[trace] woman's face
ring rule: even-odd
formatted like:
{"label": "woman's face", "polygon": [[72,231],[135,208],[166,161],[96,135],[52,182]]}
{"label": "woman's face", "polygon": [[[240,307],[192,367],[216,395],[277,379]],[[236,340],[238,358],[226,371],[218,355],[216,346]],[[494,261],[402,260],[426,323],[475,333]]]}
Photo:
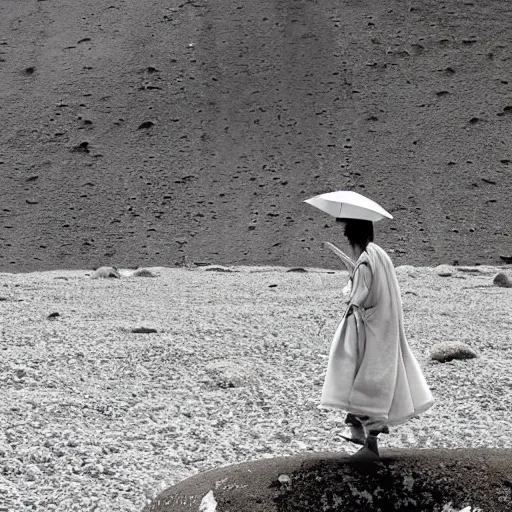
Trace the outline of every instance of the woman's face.
{"label": "woman's face", "polygon": [[336,223],[339,228],[344,232],[346,225],[346,221],[342,220],[336,220]]}
{"label": "woman's face", "polygon": [[342,221],[338,220],[336,221],[337,227],[340,231],[341,229],[341,232],[345,237],[346,221]]}

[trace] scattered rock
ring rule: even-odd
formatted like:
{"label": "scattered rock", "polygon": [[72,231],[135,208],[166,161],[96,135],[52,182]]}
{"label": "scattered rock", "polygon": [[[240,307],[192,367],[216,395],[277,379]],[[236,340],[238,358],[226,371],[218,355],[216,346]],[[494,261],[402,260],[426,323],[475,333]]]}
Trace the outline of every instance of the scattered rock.
{"label": "scattered rock", "polygon": [[24,73],[26,75],[31,75],[35,72],[35,68],[34,66],[30,66],[30,67],[25,68]]}
{"label": "scattered rock", "polygon": [[442,342],[433,346],[431,350],[431,359],[444,363],[455,359],[462,360],[476,358],[477,356],[476,352],[463,342]]}
{"label": "scattered rock", "polygon": [[434,271],[441,277],[449,277],[453,275],[453,268],[447,265],[442,264],[436,267],[435,267]]}
{"label": "scattered rock", "polygon": [[278,477],[278,479],[279,483],[283,485],[288,484],[291,482],[291,479],[289,475],[285,474],[280,474]]}
{"label": "scattered rock", "polygon": [[153,333],[157,333],[158,332],[157,330],[153,328],[139,327],[140,328],[135,328],[131,330],[132,333],[147,334]]}
{"label": "scattered rock", "polygon": [[216,512],[217,508],[217,501],[216,501],[212,490],[210,490],[202,499],[200,504],[199,511],[200,512]]}
{"label": "scattered rock", "polygon": [[505,263],[510,264],[512,263],[512,255],[507,256],[503,255],[499,255],[500,259],[504,261]]}
{"label": "scattered rock", "polygon": [[53,457],[52,453],[47,447],[43,446],[32,446],[22,451],[22,455],[25,461],[35,464],[45,464],[51,462]]}
{"label": "scattered rock", "polygon": [[47,319],[52,320],[60,316],[61,315],[57,312],[54,312],[50,313],[47,317]]}
{"label": "scattered rock", "polygon": [[39,479],[42,473],[38,466],[34,464],[28,467],[25,474],[25,477],[27,481],[35,481]]}
{"label": "scattered rock", "polygon": [[17,370],[16,368],[15,374],[17,379],[22,379],[27,376],[27,371],[23,368],[18,368]]}
{"label": "scattered rock", "polygon": [[36,180],[40,177],[38,175],[34,175],[29,177],[24,181],[28,182],[31,182]]}
{"label": "scattered rock", "polygon": [[154,126],[154,122],[150,121],[147,121],[142,123],[138,126],[139,131],[141,129],[148,129]]}
{"label": "scattered rock", "polygon": [[103,278],[119,278],[122,276],[121,275],[116,267],[103,266],[95,270],[91,276],[92,279]]}
{"label": "scattered rock", "polygon": [[213,265],[212,266],[208,266],[203,268],[204,271],[223,272],[234,272],[234,270],[226,267]]}
{"label": "scattered rock", "polygon": [[139,90],[162,90],[162,88],[160,86],[153,84],[145,82],[139,88]]}
{"label": "scattered rock", "polygon": [[234,381],[230,379],[226,379],[228,380],[220,380],[216,383],[217,387],[221,388],[222,389],[231,389],[237,387],[237,383]]}
{"label": "scattered rock", "polygon": [[213,361],[206,365],[206,371],[214,386],[221,389],[232,389],[246,386],[252,379],[251,375],[249,375],[247,371],[229,362],[220,360],[218,361]]}
{"label": "scattered rock", "polygon": [[508,288],[512,288],[512,281],[505,273],[501,272],[494,277],[493,282],[494,285],[500,287]]}
{"label": "scattered rock", "polygon": [[85,141],[75,146],[70,150],[73,152],[90,153],[89,142],[85,142]]}
{"label": "scattered rock", "polygon": [[150,271],[150,270],[142,268],[143,269],[139,269],[134,272],[133,272],[132,276],[137,277],[146,277],[153,278],[158,277]]}
{"label": "scattered rock", "polygon": [[512,106],[509,105],[504,107],[503,112],[496,114],[499,116],[509,115],[512,114]]}

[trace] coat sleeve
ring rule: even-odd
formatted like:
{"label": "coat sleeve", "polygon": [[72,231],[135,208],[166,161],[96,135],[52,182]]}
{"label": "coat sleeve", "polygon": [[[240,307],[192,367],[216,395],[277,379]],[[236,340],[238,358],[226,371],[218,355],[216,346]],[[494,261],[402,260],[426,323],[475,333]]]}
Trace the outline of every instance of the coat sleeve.
{"label": "coat sleeve", "polygon": [[370,266],[365,262],[363,262],[356,267],[353,277],[352,290],[349,300],[349,308],[354,307],[361,307],[364,303],[368,295],[371,288],[373,277]]}

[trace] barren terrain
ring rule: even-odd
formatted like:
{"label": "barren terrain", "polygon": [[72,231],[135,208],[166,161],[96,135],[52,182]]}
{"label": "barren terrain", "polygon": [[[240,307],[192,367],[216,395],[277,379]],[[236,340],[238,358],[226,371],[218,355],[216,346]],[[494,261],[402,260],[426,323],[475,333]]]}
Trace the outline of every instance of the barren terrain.
{"label": "barren terrain", "polygon": [[[83,512],[139,512],[147,501],[164,488],[202,470],[247,460],[283,455],[350,449],[338,436],[343,426],[341,414],[317,408],[331,339],[345,307],[341,291],[348,279],[345,272],[310,269],[308,273],[286,272],[286,268],[233,267],[231,272],[216,272],[207,267],[196,269],[153,268],[156,278],[129,277],[125,270],[121,279],[90,279],[90,272],[65,270],[22,274],[0,274],[1,357],[0,362],[0,511]],[[491,286],[497,267],[454,268],[451,277],[442,277],[432,268],[403,266],[397,269],[402,290],[407,336],[437,399],[435,408],[395,429],[383,441],[383,447],[512,447],[511,335],[512,290]],[[439,341],[464,341],[479,353],[478,359],[441,364],[430,361],[430,348]],[[139,334],[130,332],[137,327],[154,328],[157,333]]]}

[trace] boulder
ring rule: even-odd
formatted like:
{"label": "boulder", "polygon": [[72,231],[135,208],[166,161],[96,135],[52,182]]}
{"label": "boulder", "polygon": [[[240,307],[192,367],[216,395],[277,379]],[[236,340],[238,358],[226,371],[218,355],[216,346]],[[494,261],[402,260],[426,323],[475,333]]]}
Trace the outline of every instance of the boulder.
{"label": "boulder", "polygon": [[416,277],[418,273],[417,268],[411,265],[400,265],[395,268],[395,273],[396,271],[397,276],[405,276]]}
{"label": "boulder", "polygon": [[500,287],[508,288],[512,288],[512,281],[505,273],[501,272],[494,277],[493,282],[494,285]]}
{"label": "boulder", "polygon": [[106,278],[119,278],[122,276],[121,275],[116,267],[104,266],[97,269],[92,273],[91,278],[91,279]]}
{"label": "boulder", "polygon": [[218,512],[234,511],[239,512],[358,512],[389,511],[406,512],[478,509],[488,512],[506,512],[512,509],[511,487],[512,449],[402,450],[384,450],[381,459],[371,462],[353,461],[344,453],[314,453],[254,461],[208,471],[189,478],[165,490],[144,508],[144,512],[195,512],[199,511]]}
{"label": "boulder", "polygon": [[442,342],[433,346],[431,350],[431,359],[444,363],[455,359],[460,360],[471,359],[477,357],[477,353],[468,345],[462,342]]}

